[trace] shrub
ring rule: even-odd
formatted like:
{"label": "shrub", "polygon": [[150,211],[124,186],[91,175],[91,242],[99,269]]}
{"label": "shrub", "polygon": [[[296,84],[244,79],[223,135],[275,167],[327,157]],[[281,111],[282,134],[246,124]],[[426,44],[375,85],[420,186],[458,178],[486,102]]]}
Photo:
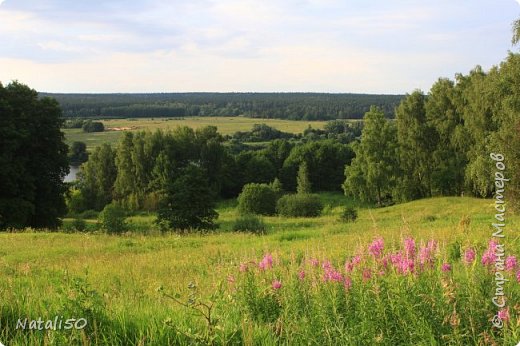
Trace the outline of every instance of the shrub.
{"label": "shrub", "polygon": [[323,209],[323,205],[320,200],[318,196],[314,194],[293,194],[291,195],[286,195],[282,197],[278,200],[277,207],[277,211],[280,215],[288,217],[316,217],[320,215]]}
{"label": "shrub", "polygon": [[75,218],[72,222],[72,228],[76,231],[81,232],[85,231],[87,226],[85,220],[81,218]]}
{"label": "shrub", "polygon": [[125,211],[120,207],[114,204],[108,204],[99,215],[98,219],[100,223],[102,228],[108,233],[121,233],[127,230],[128,226],[125,221]]}
{"label": "shrub", "polygon": [[276,208],[277,193],[267,184],[250,183],[245,185],[244,186],[241,193],[238,198],[238,205],[239,211],[243,214],[250,214],[271,215],[275,214]]}
{"label": "shrub", "polygon": [[238,217],[240,218],[236,219],[232,229],[237,232],[251,232],[257,234],[264,234],[266,231],[266,226],[262,219],[256,216],[257,215],[248,214]]}
{"label": "shrub", "polygon": [[84,122],[82,126],[83,131],[88,133],[93,132],[103,132],[104,130],[104,126],[102,122],[96,121],[88,120]]}
{"label": "shrub", "polygon": [[357,219],[358,215],[357,211],[355,208],[351,207],[344,207],[340,217],[340,220],[343,222],[353,222]]}

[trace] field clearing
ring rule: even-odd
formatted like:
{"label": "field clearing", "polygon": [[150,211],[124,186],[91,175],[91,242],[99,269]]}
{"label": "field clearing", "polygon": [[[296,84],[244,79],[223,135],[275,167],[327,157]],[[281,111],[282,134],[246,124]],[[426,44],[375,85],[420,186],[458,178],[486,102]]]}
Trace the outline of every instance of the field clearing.
{"label": "field clearing", "polygon": [[[129,218],[132,223],[139,223],[148,235],[137,233],[120,236],[96,234],[37,233],[33,232],[0,234],[0,309],[25,316],[48,316],[59,310],[69,285],[75,280],[99,293],[108,315],[145,339],[165,334],[164,320],[171,318],[175,325],[191,328],[200,324],[200,320],[184,308],[161,296],[156,289],[161,286],[168,292],[186,293],[189,282],[196,283],[201,297],[208,297],[221,285],[226,286],[230,276],[237,275],[240,263],[260,258],[267,252],[284,263],[293,263],[300,257],[326,259],[338,264],[353,255],[376,237],[383,236],[387,248],[397,248],[405,237],[411,236],[419,244],[435,238],[443,248],[457,241],[464,247],[471,246],[481,251],[490,239],[494,210],[493,200],[455,197],[427,199],[379,209],[361,209],[356,223],[339,223],[340,206],[353,203],[342,195],[329,193],[320,195],[326,206],[324,215],[318,218],[295,218],[265,217],[269,230],[267,235],[261,236],[228,232],[237,215],[234,202],[226,201],[219,206],[221,232],[213,234],[181,236],[174,234],[162,235],[151,226],[154,217],[145,215]],[[507,254],[520,254],[520,243],[517,231],[520,221],[518,215],[507,218],[506,248]],[[251,326],[254,340],[272,340],[270,336],[261,334],[267,330]],[[489,286],[489,295],[491,299],[493,287]],[[469,217],[469,223],[460,222]]]}
{"label": "field clearing", "polygon": [[[155,131],[156,129],[171,130],[179,126],[187,126],[195,129],[207,126],[216,126],[222,135],[229,135],[239,131],[249,131],[254,124],[265,124],[284,132],[295,133],[302,133],[309,125],[315,128],[323,128],[325,121],[297,121],[274,119],[258,119],[242,117],[187,117],[182,119],[170,118],[145,118],[113,119],[101,120],[106,128],[132,128],[128,131]],[[106,131],[99,133],[86,133],[79,129],[64,129],[67,145],[75,141],[81,141],[86,143],[89,151],[105,142],[113,144],[117,142],[123,131]]]}

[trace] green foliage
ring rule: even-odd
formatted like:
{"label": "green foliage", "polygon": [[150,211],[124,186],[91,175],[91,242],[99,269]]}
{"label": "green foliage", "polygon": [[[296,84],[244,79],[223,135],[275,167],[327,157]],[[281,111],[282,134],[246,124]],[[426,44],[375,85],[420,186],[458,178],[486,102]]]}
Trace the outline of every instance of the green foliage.
{"label": "green foliage", "polygon": [[311,184],[309,180],[309,174],[307,166],[307,164],[304,160],[300,165],[298,170],[297,181],[297,193],[300,194],[308,194],[312,193],[312,189]]}
{"label": "green foliage", "polygon": [[63,128],[70,129],[80,129],[83,127],[85,120],[80,118],[73,118],[75,119],[70,119],[65,121],[63,125]]}
{"label": "green foliage", "polygon": [[267,228],[265,224],[262,219],[255,215],[251,214],[245,214],[247,215],[242,215],[237,218],[232,226],[232,230],[236,232],[250,232],[256,234],[262,234],[266,233]]}
{"label": "green foliage", "polygon": [[310,194],[290,194],[282,197],[278,200],[276,208],[277,212],[281,215],[287,217],[316,217],[320,215],[324,207],[320,200],[318,195]]}
{"label": "green foliage", "polygon": [[80,218],[75,218],[72,223],[72,227],[75,231],[80,232],[86,231],[87,225],[84,219]]}
{"label": "green foliage", "polygon": [[246,214],[250,214],[271,215],[275,214],[277,194],[269,185],[265,184],[250,183],[245,185],[244,186],[241,193],[238,198],[238,208],[241,213]]}
{"label": "green foliage", "polygon": [[81,193],[84,203],[83,207],[86,209],[93,209],[99,211],[112,201],[114,184],[117,175],[117,171],[115,163],[115,152],[109,144],[104,144],[97,148],[86,163],[82,165],[78,177],[77,186]]}
{"label": "green foliage", "polygon": [[308,177],[314,191],[336,191],[341,189],[341,185],[344,180],[344,169],[345,165],[350,164],[354,154],[351,148],[347,145],[339,143],[333,140],[325,140],[321,141],[313,141],[294,147],[285,161],[279,175],[281,181],[287,191],[296,191],[297,183],[297,173],[302,162],[307,162]]}
{"label": "green foliage", "polygon": [[95,132],[102,132],[104,131],[104,127],[103,123],[98,121],[87,120],[83,123],[82,127],[83,131],[88,133]]}
{"label": "green foliage", "polygon": [[88,154],[86,150],[86,144],[83,142],[79,142],[75,141],[69,149],[68,157],[70,164],[74,166],[78,166],[87,161],[88,159]]}
{"label": "green foliage", "polygon": [[365,115],[364,120],[364,127],[361,141],[358,145],[354,145],[355,156],[350,166],[346,166],[345,171],[346,178],[343,187],[345,194],[356,197],[363,201],[370,202],[376,202],[380,207],[383,203],[383,200],[392,193],[398,172],[397,151],[397,140],[395,127],[390,121],[386,120],[382,111],[376,107],[372,107]]}
{"label": "green foliage", "polygon": [[215,116],[236,116],[243,115],[255,118],[270,118],[296,120],[316,120],[347,119],[360,118],[374,104],[381,105],[388,116],[392,115],[394,109],[401,99],[400,95],[339,94],[310,93],[162,93],[155,94],[58,94],[44,94],[57,98],[64,110],[64,117],[94,117],[101,116],[107,118],[158,117]]}
{"label": "green foliage", "polygon": [[214,209],[215,205],[213,193],[210,187],[204,171],[200,168],[194,165],[188,165],[182,172],[179,178],[167,185],[164,194],[164,198],[161,203],[157,218],[158,225],[165,230],[185,231],[196,230],[211,230],[217,227],[215,221],[219,215]]}
{"label": "green foliage", "polygon": [[0,229],[29,227],[42,228],[56,228],[61,224],[60,217],[64,215],[66,211],[64,195],[67,188],[63,180],[68,171],[67,148],[60,128],[63,122],[60,108],[56,100],[45,97],[39,98],[37,92],[24,85],[17,82],[13,82],[4,87],[0,83],[0,224]]}
{"label": "green foliage", "polygon": [[119,206],[115,204],[107,204],[97,218],[102,228],[108,233],[115,234],[119,234],[124,232],[128,230],[128,226],[125,221],[126,215],[125,211]]}
{"label": "green foliage", "polygon": [[358,215],[358,214],[357,210],[353,207],[349,206],[344,206],[341,213],[340,220],[343,222],[353,222],[357,219]]}
{"label": "green foliage", "polygon": [[66,203],[69,213],[76,214],[80,213],[88,209],[87,203],[80,189],[73,189],[71,190],[70,190],[66,197]]}

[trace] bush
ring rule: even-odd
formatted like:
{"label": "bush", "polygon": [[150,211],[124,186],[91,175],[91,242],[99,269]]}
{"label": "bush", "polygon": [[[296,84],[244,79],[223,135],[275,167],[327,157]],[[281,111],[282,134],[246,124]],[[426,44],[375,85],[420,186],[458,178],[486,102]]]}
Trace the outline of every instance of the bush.
{"label": "bush", "polygon": [[244,186],[241,193],[238,198],[238,209],[243,214],[250,214],[271,215],[275,214],[276,208],[277,193],[267,184],[250,183],[245,185]]}
{"label": "bush", "polygon": [[353,222],[357,219],[358,215],[357,211],[355,208],[351,207],[344,207],[342,213],[340,217],[340,220],[343,222]]}
{"label": "bush", "polygon": [[96,121],[88,120],[84,122],[82,127],[83,131],[88,133],[95,132],[103,132],[104,130],[104,126],[102,122]]}
{"label": "bush", "polygon": [[72,227],[75,231],[80,232],[81,232],[85,231],[87,226],[85,220],[81,218],[77,218],[72,221]]}
{"label": "bush", "polygon": [[277,207],[277,211],[280,215],[288,217],[316,217],[320,215],[323,209],[323,205],[320,200],[318,196],[314,194],[293,194],[291,195],[286,195],[282,197],[278,200]]}
{"label": "bush", "polygon": [[120,207],[114,204],[108,204],[99,215],[98,219],[100,223],[102,228],[108,233],[122,233],[127,230],[128,226],[125,221],[125,211]]}
{"label": "bush", "polygon": [[257,215],[248,214],[242,216],[235,220],[235,222],[233,225],[232,230],[238,232],[251,232],[257,234],[264,234],[266,231],[266,226],[262,219],[256,216]]}

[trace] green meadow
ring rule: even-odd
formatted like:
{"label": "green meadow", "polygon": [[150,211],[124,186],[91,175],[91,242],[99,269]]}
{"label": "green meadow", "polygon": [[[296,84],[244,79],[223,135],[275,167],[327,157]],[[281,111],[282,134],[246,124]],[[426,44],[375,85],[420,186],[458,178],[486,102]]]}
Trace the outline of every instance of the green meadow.
{"label": "green meadow", "polygon": [[220,134],[225,135],[230,135],[238,131],[250,131],[254,124],[259,124],[263,123],[284,132],[293,133],[301,133],[309,126],[320,130],[325,125],[326,121],[298,121],[274,119],[258,119],[242,117],[187,117],[185,118],[142,118],[120,119],[110,119],[102,120],[106,130],[104,132],[90,133],[83,132],[82,129],[64,129],[65,137],[67,144],[71,144],[75,141],[85,142],[89,150],[103,143],[108,143],[115,144],[123,132],[110,130],[114,128],[130,128],[126,131],[141,131],[146,130],[155,131],[156,129],[171,130],[180,126],[187,126],[195,129],[207,126],[216,126]]}
{"label": "green meadow", "polygon": [[[489,273],[480,264],[480,257],[490,238],[494,212],[493,200],[458,197],[431,198],[382,208],[360,207],[358,220],[348,223],[339,221],[341,206],[355,204],[341,194],[323,193],[319,195],[325,205],[323,216],[316,218],[264,217],[269,231],[264,235],[230,232],[231,225],[238,215],[235,201],[223,201],[218,206],[220,228],[213,233],[193,235],[161,234],[153,224],[154,216],[145,214],[132,216],[127,219],[134,230],[122,236],[91,233],[37,232],[32,230],[0,234],[0,340],[9,345],[95,345],[242,344],[253,345],[296,344],[395,345],[399,344],[422,345],[512,345],[520,333],[516,316],[501,330],[494,329],[490,321],[496,309],[491,302],[495,288]],[[322,282],[321,267],[309,268],[308,259],[315,259],[339,268],[353,255],[362,254],[367,269],[377,266],[366,250],[371,241],[381,236],[384,240],[386,252],[397,250],[405,238],[413,238],[418,247],[432,239],[438,241],[438,249],[432,259],[432,270],[404,276],[390,269],[383,275],[366,279],[364,272],[351,272],[352,287],[347,289],[341,284]],[[17,318],[52,319],[55,315],[88,319],[89,325],[81,331],[25,331],[14,329]],[[517,230],[520,223],[519,216],[509,216],[505,233],[506,255],[519,254],[520,246]],[[511,315],[520,308],[520,285],[511,277],[504,289]],[[476,249],[477,257],[472,265],[463,264],[463,251],[468,248]],[[267,253],[274,258],[272,269],[258,270],[258,263]],[[451,264],[451,270],[445,273],[438,270],[441,263]],[[279,279],[282,288],[271,288],[271,284]],[[308,274],[302,279],[296,276],[304,270]],[[211,318],[207,318],[207,306],[211,307]]]}

